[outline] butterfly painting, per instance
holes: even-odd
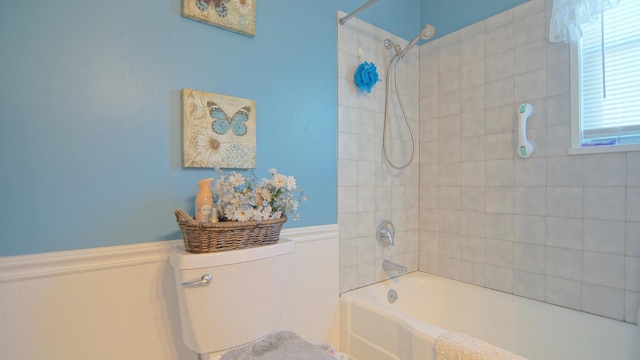
[[[182,0],[182,12],[183,16],[202,22],[251,37],[255,36],[256,32],[256,21],[255,0]]]
[[[209,7],[213,7],[218,15],[221,17],[227,17],[227,7],[226,3],[230,0],[195,0],[196,7],[202,11],[206,11]]]
[[[188,89],[182,89],[183,105],[183,167],[212,168],[236,168],[247,169],[256,167],[256,128],[255,101],[247,99]]]
[[[239,109],[231,118],[223,111],[219,105],[212,101],[208,101],[207,106],[211,116],[214,120],[212,124],[212,130],[219,135],[226,135],[230,127],[234,136],[244,136],[247,132],[247,128],[246,123],[251,110],[250,106],[245,106]]]

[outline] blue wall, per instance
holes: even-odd
[[[181,168],[181,122],[180,89],[189,88],[257,100],[258,174],[263,176],[271,166],[286,174],[294,175],[311,198],[301,206],[301,222],[288,221],[288,227],[336,223],[336,157],[337,119],[336,10],[351,11],[366,1],[356,0],[299,1],[295,0],[257,0],[257,37],[249,38],[181,17],[181,0],[101,1],[60,0],[56,1],[35,0],[26,2],[0,1],[0,256],[4,256],[175,239],[180,237],[173,213],[177,207],[192,211],[197,180],[214,175],[211,170]],[[395,1],[383,0],[358,16],[380,27],[410,40],[421,26],[418,0]]]

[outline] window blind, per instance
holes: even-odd
[[[640,0],[622,0],[618,6],[604,12],[601,20],[583,26],[583,36],[580,41],[579,49],[580,69],[580,109],[582,146],[640,143]]]

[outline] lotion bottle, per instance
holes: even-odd
[[[212,216],[214,211],[213,204],[213,197],[211,189],[211,184],[214,178],[207,178],[198,182],[199,190],[196,197],[196,216],[195,218],[197,222],[208,222],[212,221]]]

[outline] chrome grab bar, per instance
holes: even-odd
[[[184,282],[180,285],[187,287],[203,287],[207,286],[211,283],[212,277],[210,274],[205,274],[198,280],[188,282]]]

